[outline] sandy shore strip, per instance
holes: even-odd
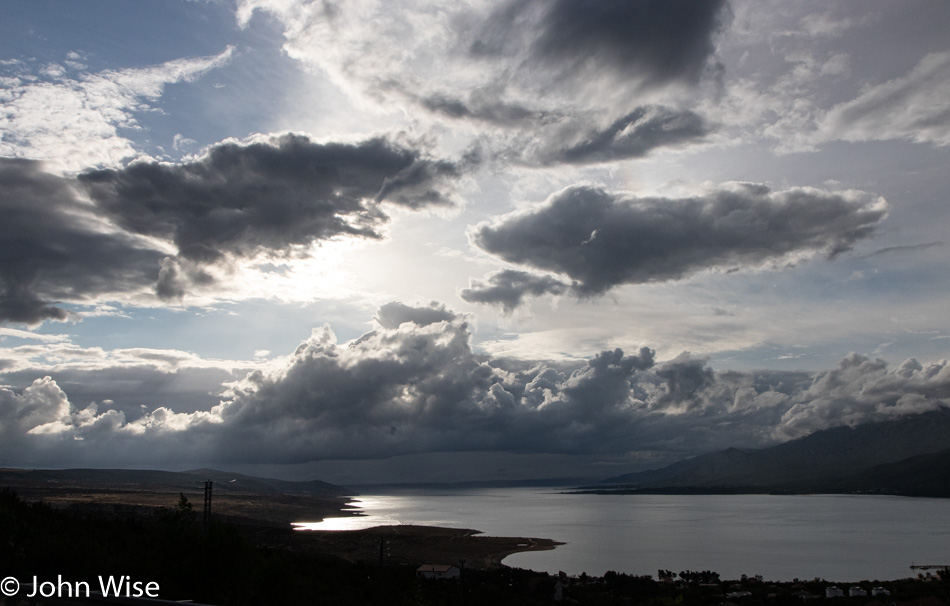
[[[389,564],[457,564],[463,559],[467,568],[482,570],[503,567],[502,560],[509,555],[520,552],[550,550],[562,544],[551,539],[518,537],[499,537],[485,536],[477,530],[410,525],[394,525],[347,531],[294,531],[292,537],[285,537],[289,542],[288,547],[339,557],[354,562],[379,562],[382,550],[382,562]]]

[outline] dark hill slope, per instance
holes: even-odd
[[[294,521],[317,521],[329,516],[345,515],[347,497],[353,491],[319,481],[295,482],[255,477],[209,469],[180,472],[148,470],[87,469],[43,470],[0,469],[0,489],[10,488],[27,501],[44,501],[53,507],[112,517],[149,515],[163,508],[170,508],[179,503],[180,494],[200,508],[204,495],[204,481],[213,480],[213,514],[235,522],[284,526]]]
[[[760,487],[834,480],[842,481],[870,468],[941,451],[950,446],[950,409],[935,411],[888,421],[849,427],[839,427],[816,432],[808,436],[765,449],[730,449],[685,460],[661,469],[621,475],[602,481],[637,488],[737,486]]]
[[[837,488],[836,492],[862,492],[880,494],[895,494],[909,496],[940,497],[945,498],[950,497],[950,448],[939,452],[915,456],[897,462],[876,466],[862,471],[850,477],[834,481],[825,481],[823,492],[832,492],[832,488]]]
[[[203,481],[213,480],[215,494],[229,493],[266,495],[293,494],[320,496],[335,496],[352,494],[344,488],[317,480],[297,482],[255,477],[216,470],[206,469],[179,472],[152,470],[94,469],[37,470],[0,469],[0,485],[13,488],[45,486],[50,489],[80,488],[90,490],[104,489],[109,490],[160,492],[193,492],[200,489]]]

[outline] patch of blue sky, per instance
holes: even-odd
[[[88,314],[80,323],[45,323],[32,331],[38,334],[67,334],[72,343],[81,347],[100,347],[107,351],[136,347],[188,351],[201,357],[228,360],[252,360],[256,352],[267,351],[274,355],[291,354],[298,345],[309,337],[313,327],[329,324],[341,343],[351,340],[372,329],[369,322],[373,310],[355,310],[351,302],[316,302],[309,304],[284,304],[255,299],[232,303],[223,303],[211,308],[180,307],[158,308],[139,308],[117,304],[111,313],[103,315]],[[64,305],[66,310],[89,312],[88,308]]]
[[[114,0],[86,0],[79,2],[68,0],[55,0],[47,2],[15,1],[4,3],[2,23],[0,27],[0,58],[60,63],[64,61],[69,53],[78,53],[92,71],[143,67],[185,57],[217,54],[230,43],[238,29],[229,7],[223,4],[199,2],[139,2],[134,5]]]

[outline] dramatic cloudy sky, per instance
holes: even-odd
[[[882,420],[950,405],[950,4],[942,0],[463,0],[237,0],[130,3],[18,0],[4,4],[0,42],[0,466],[214,467],[343,483],[616,475],[731,446],[765,446],[832,426]]]

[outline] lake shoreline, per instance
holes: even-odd
[[[770,486],[697,486],[641,487],[618,487],[614,488],[583,486],[576,489],[562,492],[562,494],[589,495],[755,495],[788,496],[890,496],[898,497],[945,499],[950,498],[944,494],[928,494],[887,491],[845,491],[823,490],[803,490],[783,489]]]
[[[338,557],[353,562],[379,562],[410,565],[433,564],[455,564],[463,560],[467,568],[487,570],[505,567],[503,560],[509,556],[518,553],[553,550],[564,543],[552,539],[531,537],[488,536],[478,530],[406,524],[402,525],[378,526],[356,530],[294,530],[292,543],[296,548]]]
[[[950,561],[950,504],[949,500],[885,495],[659,494],[571,494],[562,489],[499,489],[414,491],[400,494],[366,494],[359,496],[367,524],[395,523],[480,529],[490,536],[545,537],[564,544],[553,550],[516,552],[504,558],[504,565],[541,571],[598,574],[611,570],[636,575],[655,574],[658,568],[715,570],[730,578],[759,575],[777,581],[819,578],[855,581],[868,578],[882,580],[907,578],[912,563]]]

